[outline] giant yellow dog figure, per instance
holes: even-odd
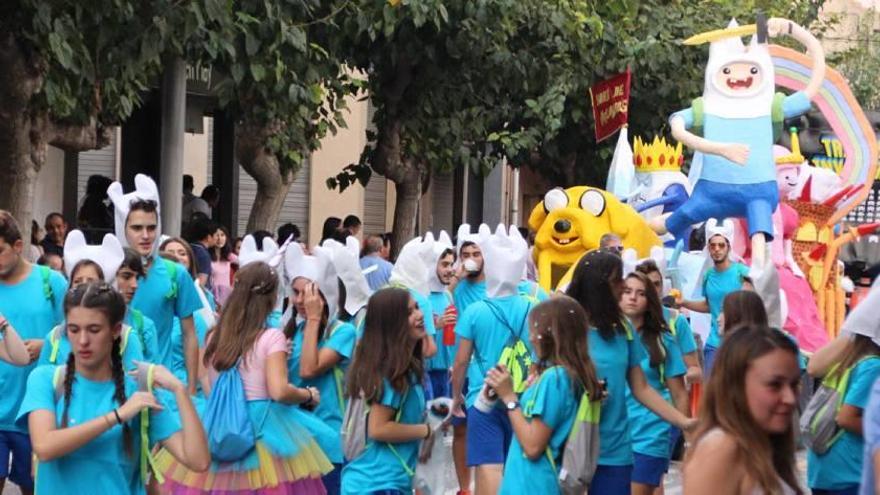
[[[651,247],[662,245],[661,240],[652,230],[644,219],[632,207],[621,202],[613,195],[603,190],[586,186],[577,186],[568,189],[556,188],[546,193],[544,200],[533,209],[529,219],[529,226],[536,232],[534,258],[537,265],[539,283],[547,291],[553,290],[558,284],[564,273],[586,252],[598,248],[600,239],[606,233],[613,233],[621,237],[624,248],[634,248],[640,258],[649,256]]]

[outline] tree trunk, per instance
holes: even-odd
[[[257,193],[250,212],[246,230],[250,233],[259,230],[274,231],[285,199],[296,176],[295,171],[291,170],[283,173],[277,158],[266,146],[267,140],[278,130],[279,122],[264,125],[245,123],[237,125],[235,148],[236,157],[245,171],[257,182]]]
[[[393,222],[391,252],[392,259],[396,259],[403,245],[411,239],[415,237],[417,233],[415,229],[417,211],[422,192],[421,186],[423,178],[418,166],[410,165],[404,175],[403,180],[395,181],[396,199]]]
[[[44,61],[34,52],[23,49],[11,33],[2,33],[0,37],[0,83],[0,158],[0,183],[5,191],[0,195],[0,209],[8,210],[18,221],[25,244],[30,242],[31,220],[33,216],[33,199],[37,175],[45,163],[49,144],[72,151],[101,148],[109,142],[109,131],[99,127],[94,114],[86,124],[79,125],[54,122],[49,114],[35,110],[33,106],[33,98],[41,88],[46,68]]]

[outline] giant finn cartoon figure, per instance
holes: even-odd
[[[773,18],[751,29],[758,32],[746,47],[740,37],[749,27],[738,27],[733,20],[728,29],[700,35],[703,40],[712,41],[705,74],[704,94],[691,107],[673,114],[670,123],[673,137],[697,152],[694,161],[700,168],[692,196],[674,212],[655,219],[651,225],[659,234],[669,232],[680,239],[690,226],[712,218],[743,217],[747,219],[752,246],[753,264],[764,266],[766,241],[773,233],[771,216],[779,201],[772,147],[774,143],[774,126],[780,128],[783,118],[795,117],[809,110],[810,100],[820,88],[825,70],[823,50],[817,39],[804,28],[787,19]],[[774,70],[766,38],[784,34],[791,36],[806,46],[813,59],[815,69],[806,88],[789,96],[775,95]]]

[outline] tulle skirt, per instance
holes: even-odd
[[[208,471],[201,473],[191,472],[163,448],[156,457],[157,468],[164,476],[163,492],[175,495],[254,495],[258,494],[277,495],[322,495],[326,493],[321,477],[332,470],[333,466],[314,437],[304,425],[314,419],[299,407],[267,401],[248,401],[250,417],[258,433],[256,446],[244,459],[229,463],[221,463],[213,461]]]

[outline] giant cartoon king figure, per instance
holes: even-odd
[[[775,18],[764,21],[759,17],[757,25],[738,27],[733,20],[727,29],[702,34],[685,42],[689,44],[711,42],[706,70],[703,96],[693,101],[691,107],[670,116],[671,134],[679,141],[696,151],[693,167],[698,167],[698,178],[691,197],[675,211],[652,220],[651,225],[659,234],[670,232],[679,240],[690,226],[712,218],[742,217],[747,220],[753,256],[753,266],[764,267],[766,243],[773,235],[771,216],[779,201],[772,148],[775,134],[781,132],[783,120],[805,113],[810,107],[810,100],[820,88],[825,74],[824,52],[818,40],[804,28],[787,19]],[[775,93],[774,67],[768,47],[768,37],[789,35],[806,46],[813,60],[813,71],[808,85],[802,90],[787,96]],[[747,46],[742,41],[741,36],[750,32],[756,33]]]

